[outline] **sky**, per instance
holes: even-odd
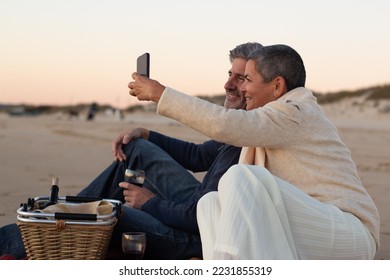
[[[343,90],[351,90],[390,83],[390,0],[280,0],[276,1],[248,0],[244,1],[218,0],[198,0],[194,1],[176,0],[135,1],[129,0],[0,0],[0,103],[44,105],[71,105],[82,103],[97,102],[123,108],[138,102],[129,95],[127,85],[131,80],[131,73],[136,72],[136,60],[139,55],[149,51],[151,58],[151,78],[157,80],[162,84],[192,95],[222,94],[230,64],[228,58],[229,50],[242,43],[256,41],[264,45],[277,44],[286,44],[298,51],[304,60],[307,74],[306,87],[314,91],[325,93]]]

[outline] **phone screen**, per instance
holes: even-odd
[[[138,57],[137,60],[137,73],[144,76],[149,77],[150,67],[150,54],[148,53],[144,53],[144,54]]]

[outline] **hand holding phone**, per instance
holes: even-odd
[[[144,54],[138,57],[137,60],[137,73],[144,76],[149,77],[150,71],[150,54],[148,53],[144,53]]]

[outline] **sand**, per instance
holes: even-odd
[[[97,116],[94,121],[87,122],[84,116],[71,119],[67,116],[59,114],[51,115],[11,117],[5,114],[0,114],[0,226],[16,222],[16,210],[21,202],[26,202],[29,197],[44,196],[49,195],[51,180],[53,176],[59,176],[60,196],[76,194],[102,171],[113,159],[111,152],[111,142],[118,133],[131,128],[142,127],[155,130],[172,136],[199,143],[206,139],[204,136],[172,120],[157,115],[153,113],[135,113],[126,115],[124,120],[102,114]],[[342,139],[348,146],[357,165],[359,173],[364,184],[376,203],[381,216],[381,247],[375,259],[390,259],[390,213],[389,209],[390,189],[388,185],[390,177],[390,127],[389,116],[370,113],[339,114],[339,108],[328,106],[325,111],[338,128]]]

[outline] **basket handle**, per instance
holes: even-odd
[[[65,200],[68,202],[91,202],[98,201],[102,200],[102,198],[96,197],[90,197],[74,196],[65,196]]]
[[[54,213],[54,218],[57,220],[85,220],[96,221],[97,219],[97,215],[95,214],[89,214],[71,213],[65,213],[58,212]]]

